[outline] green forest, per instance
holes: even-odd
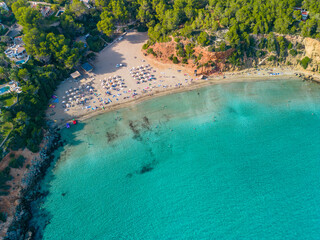
[[[3,51],[10,45],[12,40],[1,32],[0,53],[0,80],[2,84],[11,81],[18,82],[22,90],[19,95],[17,104],[12,107],[1,106],[1,118],[2,134],[4,126],[8,127],[8,123],[12,123],[12,130],[4,148],[16,149],[25,147],[35,152],[39,150],[39,144],[42,139],[43,131],[46,127],[45,114],[49,100],[58,84],[80,65],[86,61],[93,54],[86,55],[88,50],[95,52],[99,51],[118,34],[128,29],[135,28],[139,31],[147,31],[150,39],[146,48],[156,42],[163,42],[170,41],[172,36],[190,39],[195,43],[205,47],[210,45],[217,31],[226,30],[225,41],[218,50],[211,48],[212,51],[225,51],[226,47],[236,49],[229,61],[235,65],[240,63],[244,53],[249,56],[258,56],[264,52],[252,48],[253,42],[252,34],[269,34],[260,44],[262,48],[278,52],[279,60],[288,52],[293,55],[298,53],[281,37],[275,37],[274,33],[296,35],[320,39],[320,5],[319,0],[177,0],[170,1],[160,0],[98,0],[86,3],[78,0],[45,0],[54,12],[63,9],[63,13],[59,16],[44,17],[37,8],[32,8],[26,0],[6,1],[10,11],[2,9],[0,15],[0,22],[9,27],[16,22],[23,27],[21,34],[30,59],[27,63],[18,66],[7,58]],[[191,56],[193,44],[181,49],[182,55]],[[309,12],[306,20],[302,21],[301,11],[294,8],[301,7]],[[76,40],[79,36],[87,35],[87,46]],[[307,58],[302,64],[308,64]]]

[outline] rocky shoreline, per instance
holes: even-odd
[[[34,239],[35,233],[35,229],[31,227],[29,223],[33,216],[31,208],[31,203],[39,198],[43,195],[40,190],[41,180],[45,177],[47,170],[51,164],[54,159],[53,152],[63,145],[59,132],[59,128],[55,129],[49,129],[45,136],[45,142],[44,147],[40,151],[40,158],[34,158],[28,172],[25,175],[22,182],[21,198],[16,210],[13,220],[10,226],[4,239],[7,240],[23,240],[27,239],[29,240]]]
[[[50,128],[45,135],[45,143],[40,152],[40,157],[32,160],[29,170],[24,177],[22,183],[22,189],[20,193],[21,197],[15,213],[14,218],[7,231],[7,233],[4,239],[7,240],[27,240],[37,239],[39,229],[37,229],[29,223],[34,218],[31,205],[38,199],[45,197],[46,193],[42,192],[40,186],[43,179],[46,175],[48,169],[51,165],[54,159],[53,152],[64,144],[59,133],[60,129],[58,128]],[[304,81],[310,81],[320,83],[319,76],[313,76],[302,73],[298,73],[292,74]],[[264,78],[268,78],[268,76],[257,76],[257,79]],[[207,85],[211,82],[207,81],[202,84]],[[185,91],[189,89],[181,89],[181,91]],[[200,83],[198,87],[203,86]],[[238,78],[240,76],[233,76]],[[247,75],[246,78],[250,78]]]

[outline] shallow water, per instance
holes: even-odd
[[[320,103],[320,85],[291,81],[270,81],[216,85],[202,89],[158,98],[139,104],[134,107],[102,115],[62,131],[63,137],[69,142],[58,154],[59,159],[43,185],[49,189],[49,194],[41,207],[40,215],[46,213],[49,222],[44,231],[44,239],[320,239]]]

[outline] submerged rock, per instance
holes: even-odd
[[[21,197],[19,205],[16,207],[16,211],[13,220],[6,233],[5,240],[27,239],[31,239],[36,231],[34,227],[30,225],[30,221],[33,217],[31,207],[32,202],[44,196],[47,193],[41,193],[39,189],[40,189],[40,184],[47,170],[50,166],[54,157],[52,154],[56,149],[63,145],[60,139],[60,134],[56,131],[51,128],[45,137],[47,141],[44,147],[39,151],[40,158],[35,158],[31,161],[31,165],[28,171],[24,176],[21,183],[22,190],[21,191]]]
[[[153,169],[154,168],[149,165],[145,166],[144,165],[140,171],[140,174],[143,174],[149,172],[153,170]]]

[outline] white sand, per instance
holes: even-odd
[[[202,80],[181,71],[183,68],[173,64],[162,64],[154,61],[144,56],[141,51],[142,45],[146,42],[148,37],[146,33],[130,32],[120,41],[118,41],[102,50],[98,55],[94,63],[94,68],[93,72],[85,76],[79,81],[67,80],[60,84],[55,94],[59,99],[59,103],[53,103],[56,108],[49,108],[47,112],[48,119],[55,121],[58,125],[64,124],[71,119],[92,116],[102,112],[111,110],[144,100],[156,95],[164,95],[172,92],[188,90],[199,87],[211,84],[228,82],[241,81],[260,80],[274,78],[288,78],[294,76],[294,71],[289,69],[276,69],[246,70],[235,73],[233,72],[218,76],[213,76],[208,80]],[[153,74],[156,80],[144,82],[146,83],[137,84],[137,80],[134,80],[130,73],[130,68],[149,64],[152,68],[149,74]],[[66,91],[75,88],[79,90],[83,84],[86,90],[75,95],[77,95],[79,99],[83,97],[88,99],[84,105],[73,102],[66,112],[62,101],[75,96],[73,95],[66,96]],[[119,91],[103,89],[100,81],[115,76],[121,76],[126,87]],[[281,73],[281,75],[274,76],[270,76],[271,71]],[[117,64],[123,64],[125,67],[116,67]],[[91,88],[95,89],[91,93],[87,90]],[[108,102],[109,97],[113,103],[104,104]],[[110,91],[113,95],[106,94],[106,91]],[[137,95],[133,97],[132,95],[135,90]],[[120,92],[121,96],[116,95]],[[144,91],[148,86],[148,90]]]
[[[153,93],[169,89],[176,88],[178,84],[185,85],[190,84],[193,77],[189,76],[177,71],[176,66],[171,66],[159,64],[155,64],[146,58],[141,51],[142,46],[147,40],[147,33],[130,32],[120,41],[115,42],[113,45],[107,47],[98,54],[94,64],[94,68],[93,72],[86,76],[82,77],[80,81],[75,81],[69,79],[60,84],[55,94],[57,95],[60,103],[52,103],[56,108],[49,108],[47,112],[48,118],[58,123],[64,122],[73,118],[77,118],[93,111],[100,111],[103,107],[107,109],[117,104],[130,101],[135,98],[139,98],[143,95],[149,95]],[[79,89],[83,85],[90,85],[96,91],[90,95],[88,90],[83,92],[85,99],[93,97],[83,105],[79,105],[74,101],[66,113],[63,102],[74,96],[74,95],[67,96],[66,91],[74,88]],[[149,72],[157,79],[139,84],[133,78],[130,73],[131,67],[137,67],[143,65],[145,66],[149,64],[152,69]],[[101,80],[107,79],[114,76],[120,76],[124,81],[126,87],[119,91],[113,90],[108,90],[113,94],[110,96],[106,93],[107,89],[104,89],[101,84]],[[104,104],[103,101],[108,102],[108,98],[112,100],[112,103]],[[124,67],[116,67],[117,64],[123,64]],[[132,95],[134,91],[138,94],[134,98]],[[85,106],[92,106],[87,110]],[[121,96],[116,95],[120,92]],[[147,91],[142,91],[147,88]],[[71,93],[75,92],[74,89]],[[187,83],[185,79],[188,79]],[[86,90],[91,88],[85,88]]]

